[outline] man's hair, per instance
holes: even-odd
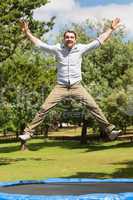
[[[74,35],[76,39],[77,37],[77,36],[76,32],[75,32],[71,30],[68,30],[64,32],[64,39],[67,32],[68,33],[73,33]]]

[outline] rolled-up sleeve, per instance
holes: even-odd
[[[93,41],[88,44],[82,44],[81,47],[81,53],[84,54],[94,49],[98,48],[101,44],[99,40],[100,39],[97,39]]]
[[[57,52],[57,45],[50,45],[44,42],[40,41],[39,40],[36,44],[36,48],[37,47],[46,52],[46,53],[55,54],[56,56]]]

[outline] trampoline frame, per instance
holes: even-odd
[[[0,199],[5,200],[12,200],[10,199],[17,200],[98,200],[133,200],[133,192],[126,192],[114,194],[112,193],[91,193],[83,195],[51,195],[35,195],[17,194],[13,194],[4,192],[0,192]],[[34,184],[38,184],[55,183],[133,183],[133,179],[122,178],[116,179],[97,179],[79,178],[49,178],[51,179],[43,180],[23,180],[11,182],[0,182],[0,187],[11,186]]]

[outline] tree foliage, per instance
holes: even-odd
[[[0,42],[1,46],[0,57],[0,62],[7,59],[10,56],[14,53],[17,47],[21,47],[23,45],[19,42],[24,40],[24,38],[20,31],[19,24],[19,20],[21,19],[25,19],[29,21],[32,32],[36,34],[38,36],[42,36],[44,33],[49,31],[52,27],[54,18],[51,19],[51,22],[46,23],[44,22],[35,21],[33,18],[33,11],[34,9],[46,4],[49,1],[45,0],[35,0],[31,1],[27,0],[1,0],[0,3]]]
[[[56,71],[55,67],[56,63],[54,59],[46,54],[43,54],[34,48],[19,30],[19,21],[22,17],[29,21],[31,31],[38,37],[40,37],[52,28],[54,20],[53,17],[49,23],[35,21],[32,15],[34,9],[48,2],[45,0],[38,0],[34,1],[24,0],[8,0],[6,1],[2,0],[0,4],[0,27],[1,31],[0,36],[1,46],[0,59],[1,57],[0,70],[0,91],[1,97],[0,102],[1,106],[0,115],[0,120],[1,130],[3,131],[7,130],[20,131],[24,128],[25,124],[32,119],[51,90],[56,81]],[[130,125],[132,122],[132,102],[133,75],[132,65],[133,61],[133,44],[131,41],[127,42],[124,41],[124,36],[121,31],[112,35],[112,36],[106,43],[96,50],[85,55],[83,59],[82,69],[83,83],[88,91],[92,94],[110,121],[120,127],[124,127]],[[44,125],[48,126],[52,124],[55,119],[61,122],[65,121],[80,124],[82,120],[86,121],[89,117],[88,125],[94,127],[95,127],[93,120],[90,120],[89,111],[81,104],[73,100],[70,102],[66,100],[66,101],[62,103],[50,113],[45,120]],[[72,28],[77,32],[79,42],[84,43],[88,43],[92,40],[106,28],[99,24],[94,26],[90,22],[86,22],[85,26],[73,24]],[[73,112],[69,113],[69,118],[67,114],[68,110]],[[108,21],[104,24],[108,26]],[[92,31],[93,33],[88,36]],[[59,34],[58,41],[60,36]]]
[[[133,99],[129,91],[129,88],[133,88],[133,70],[132,66],[133,60],[133,43],[130,41],[125,41],[124,29],[120,29],[117,33],[116,31],[109,40],[99,48],[89,53],[84,56],[82,66],[82,70],[83,84],[86,88],[92,95],[103,110],[103,111],[109,120],[111,122],[122,128],[126,126],[131,125],[133,115],[131,107],[131,103]],[[71,28],[77,33],[78,37],[78,42],[83,43],[88,43],[94,39],[100,34],[106,30],[110,22],[108,21],[104,21],[104,25],[100,24],[94,24],[88,21],[84,24],[86,25],[81,25],[73,24]],[[87,123],[92,126],[95,127],[93,122],[89,120]],[[88,111],[86,109],[86,119],[88,117],[90,120],[90,115],[87,115]],[[123,104],[120,103],[122,100]]]
[[[48,0],[38,0],[34,1],[20,0],[11,0],[3,1],[0,2],[0,42],[1,46],[0,59],[0,94],[1,98],[0,101],[1,105],[0,116],[0,120],[1,130],[21,130],[24,126],[25,123],[31,119],[39,108],[40,104],[44,101],[44,99],[50,90],[52,86],[55,81],[55,69],[51,69],[50,66],[55,64],[52,58],[48,58],[40,53],[39,54],[36,50],[20,31],[19,22],[20,19],[24,19],[28,21],[30,25],[30,28],[34,35],[40,37],[51,29],[54,23],[54,16],[50,21],[46,23],[37,21],[33,19],[33,11],[34,9],[46,4]]]

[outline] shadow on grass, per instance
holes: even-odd
[[[53,162],[53,159],[48,159],[36,158],[32,157],[28,158],[14,158],[16,159],[6,157],[2,157],[1,159],[0,157],[0,166],[5,165],[13,164],[17,162],[28,161],[30,161],[28,160],[39,162],[37,161],[41,162],[39,161],[45,162],[43,161],[48,161],[52,160]]]
[[[36,151],[40,149],[48,147],[52,148],[54,147],[58,147],[66,149],[84,149],[86,153],[87,152],[98,151],[111,149],[122,148],[133,148],[133,146],[131,142],[115,142],[117,141],[109,143],[95,142],[88,144],[83,145],[83,144],[81,145],[79,141],[54,141],[42,142],[44,141],[40,142],[32,143],[32,140],[28,145],[29,149],[32,151]]]
[[[124,165],[124,166],[118,169],[114,172],[111,174],[96,172],[76,172],[74,175],[66,177],[64,178],[95,178],[99,179],[108,178],[133,178],[133,161],[124,161],[126,162],[112,163],[115,165]],[[63,178],[65,177],[60,177]]]
[[[3,158],[0,158],[0,166],[3,165],[8,165],[14,163],[18,161],[24,161],[27,159],[23,158],[13,159],[5,157],[1,157]]]
[[[90,145],[89,146],[86,152],[96,151],[105,150],[111,149],[124,148],[133,148],[133,146],[131,142],[121,142],[119,143],[113,142],[109,143],[104,144],[106,143],[102,144]]]
[[[116,178],[120,177],[125,178],[133,178],[133,161],[124,161],[126,162],[113,163],[113,165],[124,165],[124,167],[123,168],[119,168],[116,172],[113,173],[113,177]]]
[[[106,178],[107,176],[107,174],[106,173],[102,173],[98,172],[100,173],[92,172],[77,172],[76,174],[71,176],[65,177],[59,177],[62,178]]]
[[[0,153],[6,153],[15,152],[20,150],[20,146],[18,145],[19,146],[14,145],[16,146],[10,146],[9,142],[8,144],[5,145],[7,146],[1,147],[0,148]]]
[[[111,149],[122,148],[132,148],[133,146],[131,142],[118,142],[116,141],[108,143],[106,142],[107,143],[98,142],[94,142],[89,144],[81,145],[79,141],[46,141],[48,142],[42,140],[41,142],[36,140],[36,141],[30,140],[32,141],[28,142],[28,147],[30,151],[37,151],[44,148],[44,149],[48,147],[52,148],[57,147],[67,149],[83,149],[86,151],[84,152],[89,152],[105,150]],[[0,147],[0,153],[8,153],[13,152],[20,151],[20,143],[15,144],[14,147],[12,144],[10,147],[10,143],[7,143],[4,147]]]

